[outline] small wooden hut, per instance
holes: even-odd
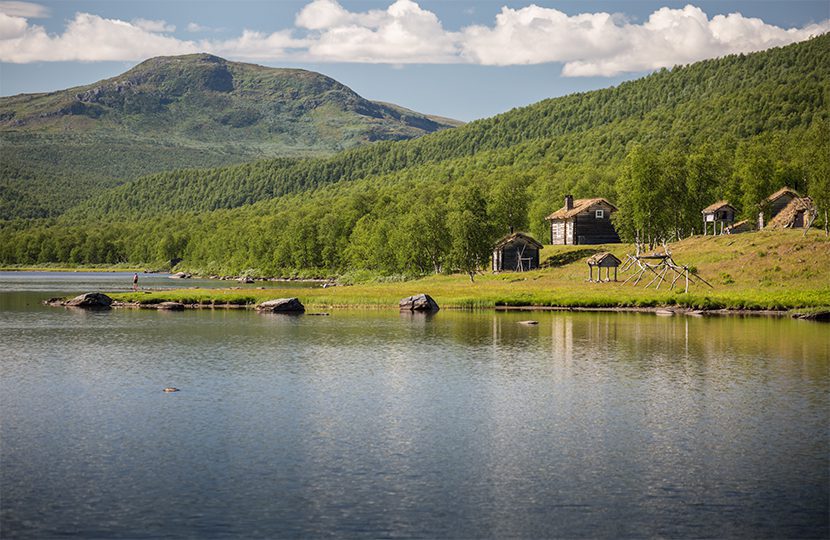
[[[796,228],[807,228],[809,227],[816,212],[816,209],[810,197],[799,197],[793,199],[779,212],[771,219],[767,226],[771,229]]]
[[[617,208],[604,198],[579,199],[575,200],[571,195],[566,195],[564,206],[544,219],[550,222],[551,238],[551,244],[558,245],[574,245],[619,243],[620,239],[610,218]]]
[[[610,271],[612,267],[614,270],[614,277],[613,281],[617,282],[617,269],[621,262],[616,256],[609,252],[604,252],[593,255],[586,260],[589,267],[589,282],[593,282],[593,271],[594,267],[598,267],[596,283],[603,281],[601,276],[603,267],[606,269],[606,277],[604,281],[611,281],[610,276]]]
[[[701,211],[703,215],[703,234],[708,235],[709,224],[711,223],[712,235],[724,234],[724,229],[729,226],[734,222],[737,211],[728,201],[722,200],[708,206]]]
[[[543,245],[527,234],[518,232],[509,235],[498,241],[494,247],[492,259],[492,267],[494,272],[507,271],[526,271],[539,268],[540,264],[540,251]]]
[[[782,210],[789,205],[792,200],[800,198],[800,195],[794,190],[785,186],[772,194],[760,203],[760,210],[758,216],[757,228],[760,230],[764,228],[767,221],[775,218]]]

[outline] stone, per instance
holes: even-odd
[[[193,276],[191,274],[183,272],[178,272],[170,275],[169,278],[174,279],[189,279]]]
[[[418,294],[400,300],[399,305],[401,311],[433,312],[440,309],[437,303],[428,294]]]
[[[301,313],[305,311],[305,308],[298,298],[282,298],[265,301],[255,307],[257,310],[278,313]]]
[[[163,392],[168,393],[176,392],[181,391],[177,388],[173,387],[167,387],[163,389]]]
[[[97,309],[109,309],[113,301],[111,298],[104,294],[99,292],[93,292],[80,295],[66,302],[64,305],[70,307]]]
[[[250,277],[245,276],[241,277],[240,277],[236,280],[240,283],[244,283],[249,284],[254,283],[254,279]]]
[[[519,321],[519,324],[526,325],[537,325],[539,324],[538,321],[534,320],[526,320],[522,321]]]
[[[185,305],[179,302],[168,301],[158,304],[157,309],[161,310],[180,311],[185,309]]]

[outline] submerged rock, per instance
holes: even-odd
[[[298,298],[281,298],[266,301],[256,306],[256,310],[280,313],[301,313],[305,311],[304,305],[300,302]]]
[[[192,278],[192,275],[188,273],[182,272],[178,272],[169,276],[168,277],[172,279],[188,279]]]
[[[534,320],[526,320],[522,321],[519,321],[519,324],[526,325],[537,325],[539,324],[538,321]]]
[[[168,393],[176,392],[181,391],[177,388],[173,387],[167,387],[163,389],[163,392]]]
[[[430,312],[438,311],[440,309],[437,303],[428,294],[418,294],[400,300],[399,305],[401,311],[407,311]]]
[[[168,301],[158,304],[157,309],[161,310],[180,311],[185,309],[185,305],[179,302]]]
[[[99,292],[93,292],[80,295],[62,304],[68,307],[88,308],[97,309],[106,309],[110,308],[113,301],[111,298],[104,294]]]

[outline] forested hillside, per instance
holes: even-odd
[[[824,35],[810,41],[775,50],[708,61],[655,74],[616,88],[558,98],[413,141],[379,144],[315,160],[278,160],[208,171],[185,171],[148,177],[110,191],[74,210],[57,223],[8,223],[2,232],[0,260],[9,263],[33,264],[54,261],[79,263],[148,262],[182,257],[187,268],[207,273],[332,274],[362,269],[388,275],[472,269],[485,264],[492,241],[512,228],[530,230],[542,241],[548,240],[544,217],[561,206],[566,192],[578,197],[605,196],[618,204],[617,225],[624,238],[676,238],[700,229],[701,209],[715,200],[727,198],[747,217],[757,212],[757,202],[783,184],[812,196],[823,212],[830,206],[830,151],[827,104],[830,97],[830,36]]]
[[[96,192],[148,173],[187,167],[211,167],[254,160],[262,157],[323,155],[373,141],[407,139],[459,124],[450,120],[426,116],[394,105],[366,100],[342,84],[320,74],[297,69],[278,69],[227,61],[209,54],[152,58],[117,77],[86,86],[45,94],[29,94],[0,98],[0,135],[4,147],[0,162],[0,218],[49,216],[58,214]]]

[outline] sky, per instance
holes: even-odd
[[[112,0],[23,2],[0,0],[0,95],[52,91],[96,82],[120,74],[151,56],[208,52],[229,59],[276,67],[296,67],[321,72],[349,86],[365,98],[395,103],[422,112],[466,121],[489,116],[551,97],[612,86],[659,69],[729,54],[750,52],[800,41],[830,31],[830,0],[688,1],[684,2],[633,0],[578,1],[436,0]]]

